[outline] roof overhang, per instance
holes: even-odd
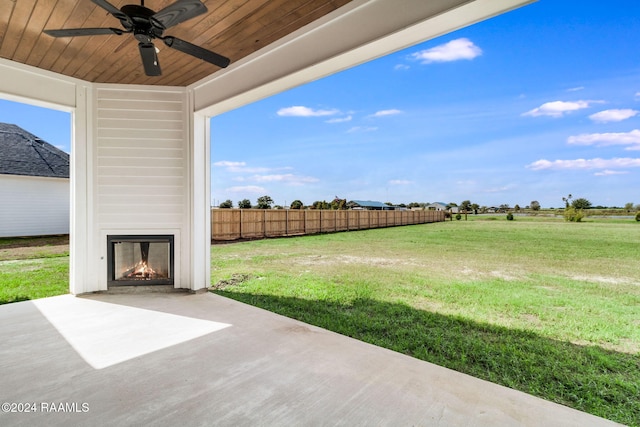
[[[232,65],[224,72],[214,74],[190,86],[195,93],[195,108],[212,116],[281,92],[451,32],[536,1],[532,0],[442,0],[434,1],[412,0],[353,0],[348,4]]]
[[[216,71],[185,88],[193,95],[193,110],[209,116],[213,116],[388,54],[437,37],[530,3],[536,0],[352,0],[346,4],[233,63],[227,69]],[[11,98],[33,98],[45,104],[73,107],[75,95],[68,90],[79,83],[87,85],[92,83],[80,79],[12,61],[0,59],[4,77],[0,83],[0,92]],[[126,86],[136,90],[145,90],[146,85]],[[47,77],[38,80],[30,77]],[[33,81],[45,82],[34,85]]]

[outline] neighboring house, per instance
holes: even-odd
[[[349,208],[356,210],[392,210],[395,208],[384,203],[375,201],[366,201],[352,200],[349,204]]]
[[[427,206],[427,210],[445,211],[446,209],[446,203],[439,202],[436,202],[432,203]]]
[[[0,237],[69,234],[70,210],[69,155],[16,125],[0,123]]]

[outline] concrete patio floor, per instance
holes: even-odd
[[[335,425],[446,426],[607,426],[618,424],[459,373],[209,293],[195,294],[101,294],[79,297],[67,295],[0,306],[0,402],[16,403],[9,410],[31,410],[27,413],[4,412],[0,413],[0,426],[80,425],[237,426],[331,426]]]

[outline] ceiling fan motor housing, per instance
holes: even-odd
[[[140,42],[145,43],[150,43],[153,38],[161,37],[164,29],[160,23],[153,20],[152,17],[156,12],[141,5],[130,4],[128,5],[124,5],[120,10],[130,19],[120,19],[121,23],[126,30],[131,31],[132,29],[135,38]]]

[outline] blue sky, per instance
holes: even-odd
[[[525,206],[535,199],[544,207],[560,207],[566,194],[589,199],[594,205],[621,206],[628,202],[640,203],[640,7],[640,1],[542,0],[523,8],[213,118],[212,123],[212,202],[250,200],[254,203],[259,196],[270,195],[281,206],[299,198],[306,204],[339,196],[351,200],[373,200],[399,203],[467,200],[486,206],[505,204]],[[69,120],[65,113],[53,112],[35,118],[9,102],[0,101],[0,121],[16,123],[51,143],[68,150]]]

